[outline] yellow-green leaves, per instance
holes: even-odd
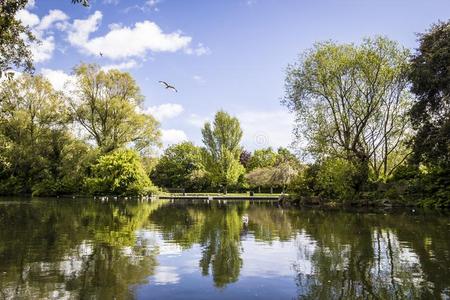
[[[117,70],[103,71],[99,66],[83,64],[74,69],[78,82],[77,89],[71,99],[71,110],[75,120],[86,130],[92,140],[106,153],[125,146],[131,145],[137,150],[147,153],[151,151],[153,147],[159,145],[160,132],[158,128],[159,124],[153,116],[143,113],[140,106],[143,100],[139,87],[129,73],[121,72]]]

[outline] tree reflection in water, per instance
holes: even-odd
[[[135,231],[144,225],[151,211],[159,207],[159,203],[128,205],[117,203],[62,201],[44,201],[0,205],[0,289],[4,298],[19,299],[73,298],[122,299],[132,297],[128,286],[145,282],[146,278],[153,273],[156,263],[156,254],[143,243],[138,243]]]
[[[279,254],[283,243],[296,254],[297,260],[292,262],[289,270],[298,299],[348,299],[363,298],[384,299],[441,298],[450,295],[450,245],[448,216],[434,214],[393,212],[388,214],[294,209],[244,202],[223,204],[198,201],[188,204],[181,202],[153,202],[149,203],[129,202],[63,201],[47,200],[0,205],[0,290],[4,298],[55,298],[59,297],[108,299],[134,297],[134,286],[152,286],[152,275],[173,270],[171,266],[158,266],[159,241],[145,239],[144,231],[154,232],[166,243],[177,245],[182,253],[200,247],[197,273],[212,278],[215,287],[222,291],[232,283],[234,289],[242,288],[238,283],[247,280],[249,275],[244,271],[251,255],[260,258],[265,249],[274,249],[267,255],[268,264],[260,267],[261,275],[251,273],[257,282],[265,280],[263,267],[272,267],[289,259]],[[176,274],[178,279],[170,284],[183,285],[183,274]],[[282,278],[273,271],[270,279],[276,281]]]

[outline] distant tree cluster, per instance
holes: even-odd
[[[230,190],[235,192],[249,190],[255,190],[261,193],[261,188],[271,191],[275,188],[284,192],[291,180],[297,175],[301,165],[299,161],[288,149],[281,148],[275,153],[271,148],[263,149],[258,149],[251,153],[243,149],[241,145],[242,133],[239,120],[220,110],[216,115],[213,123],[206,123],[202,131],[204,147],[199,147],[189,142],[184,142],[167,148],[152,171],[151,177],[154,183],[170,190],[180,190],[191,192],[209,191],[207,192],[220,191],[226,193]]]

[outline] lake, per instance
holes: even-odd
[[[450,299],[450,218],[447,213],[436,211],[429,212],[408,210],[367,212],[355,211],[285,208],[273,203],[190,201],[166,201],[158,200],[139,202],[57,199],[21,200],[4,198],[0,203],[0,298],[11,299],[275,299]]]

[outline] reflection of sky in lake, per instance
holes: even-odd
[[[279,299],[281,293],[287,299],[296,294],[297,289],[294,278],[299,269],[305,274],[309,274],[313,271],[312,266],[305,252],[309,253],[314,251],[315,245],[313,240],[303,233],[297,235],[289,241],[274,240],[269,243],[256,240],[252,234],[241,237],[240,251],[243,262],[238,281],[221,288],[214,288],[214,282],[211,274],[204,276],[199,273],[200,269],[199,262],[202,257],[202,247],[196,244],[186,250],[172,241],[165,241],[159,232],[148,230],[142,230],[138,232],[138,236],[146,241],[148,246],[158,249],[158,265],[155,270],[155,274],[149,277],[149,285],[141,286],[136,288],[136,295],[140,298],[150,298],[156,294],[160,298],[168,297],[168,299],[186,299],[195,287],[201,289],[203,295],[196,295],[195,299],[209,299],[226,298],[233,299],[249,297],[256,297],[264,299]]]

